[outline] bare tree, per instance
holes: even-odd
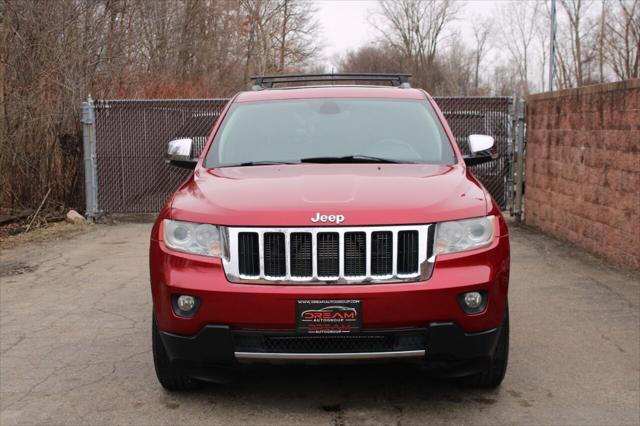
[[[316,37],[319,30],[319,25],[314,18],[315,9],[311,3],[295,0],[280,0],[276,1],[260,0],[243,0],[242,5],[248,20],[247,56],[245,75],[251,69],[259,73],[267,73],[281,71],[293,67],[298,67],[308,64],[319,52],[319,44]]]
[[[606,22],[607,18],[606,9],[605,4],[606,6],[605,0],[601,0],[601,12],[599,22],[600,31],[598,39],[598,51],[599,73],[599,79],[600,83],[604,83],[604,51]]]
[[[313,18],[316,11],[312,3],[298,0],[280,0],[278,23],[279,30],[276,34],[276,43],[278,47],[278,71],[282,72],[293,66],[297,66],[308,63],[309,60],[315,58],[319,52],[321,46],[314,37],[317,36],[319,29],[319,23]]]
[[[569,21],[569,31],[571,43],[571,56],[573,68],[573,73],[576,85],[580,86],[591,80],[587,74],[584,66],[591,63],[594,58],[594,52],[590,49],[585,49],[584,43],[589,41],[585,37],[594,33],[595,22],[589,22],[586,18],[589,8],[593,5],[593,1],[589,0],[560,0],[560,5],[564,10]]]
[[[607,62],[611,67],[617,78],[622,79],[640,78],[640,0],[617,0],[616,4],[612,7],[610,12],[607,16],[606,25],[607,30],[603,42],[607,47],[605,56]]]
[[[9,7],[9,0],[6,0],[0,4],[0,89],[0,167],[5,163],[3,158],[7,151],[5,144],[7,143],[6,136],[6,120],[5,97],[5,66],[7,58],[7,51],[6,46],[10,27],[8,11]],[[4,187],[6,184],[3,178],[5,177],[4,175],[0,177],[0,182]]]
[[[476,51],[467,48],[460,36],[453,36],[449,44],[448,48],[439,53],[436,63],[438,74],[442,76],[437,82],[434,89],[434,93],[445,95],[467,96],[478,93],[475,84],[474,71],[476,63]]]
[[[372,73],[388,73],[399,72],[398,65],[402,59],[399,51],[376,45],[364,46],[356,50],[346,52],[342,57],[338,59],[338,64],[340,72],[353,73],[361,72]]]
[[[501,29],[502,42],[510,56],[513,63],[517,64],[517,68],[520,82],[519,83],[518,91],[526,95],[530,92],[529,77],[530,72],[529,65],[532,53],[532,45],[538,29],[538,20],[540,16],[541,3],[536,0],[531,2],[524,2],[518,3],[514,8],[512,4],[502,4],[500,9]]]
[[[402,0],[396,1],[382,0],[380,4],[380,13],[381,23],[374,23],[383,40],[390,48],[399,50],[403,55],[404,60],[402,64],[403,68],[409,67],[414,75],[414,79],[421,87],[429,87],[433,85],[432,71],[438,48],[444,37],[446,28],[456,16],[458,10],[452,0],[415,0]]]
[[[489,18],[484,20],[473,20],[472,27],[475,45],[474,54],[474,88],[477,94],[479,88],[480,76],[480,67],[482,59],[487,52],[489,38],[493,30],[493,23]]]
[[[538,68],[539,76],[539,86],[532,85],[533,90],[546,90],[547,88],[548,64],[550,45],[550,36],[549,31],[551,23],[548,6],[545,14],[544,9],[540,12],[535,24],[536,25],[535,38],[533,45],[535,51],[537,46],[537,54],[539,58],[539,63],[537,59],[536,62],[540,64]]]
[[[40,202],[44,194],[51,190],[47,204],[81,207],[82,203],[82,153],[79,106],[89,93],[99,98],[118,97],[192,97],[225,96],[246,86],[246,76],[256,72],[267,72],[304,67],[318,50],[313,6],[300,0],[181,0],[167,1],[145,0],[22,0],[18,2],[5,0],[0,3],[0,77],[3,83],[0,89],[0,184],[0,207],[26,208]]]

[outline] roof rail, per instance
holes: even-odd
[[[291,83],[351,81],[386,82],[390,83],[393,87],[407,88],[411,87],[409,83],[409,78],[412,74],[390,74],[368,73],[339,73],[337,74],[288,74],[268,76],[253,76],[249,78],[253,81],[252,90],[256,91],[268,88],[273,88],[274,84]]]

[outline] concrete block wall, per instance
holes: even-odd
[[[559,238],[567,240],[620,266],[640,271],[640,78],[626,81],[533,95],[527,98],[527,134],[525,207],[525,222]]]

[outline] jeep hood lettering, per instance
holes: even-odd
[[[463,166],[388,164],[301,164],[210,169],[199,169],[176,193],[172,202],[171,218],[181,220],[234,226],[335,226],[334,222],[314,223],[310,220],[318,213],[327,215],[339,212],[344,218],[343,226],[406,224],[430,223],[485,215],[487,211],[487,194],[471,174],[466,174]]]

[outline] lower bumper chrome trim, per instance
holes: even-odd
[[[337,360],[360,359],[375,359],[394,358],[421,357],[425,355],[425,350],[410,350],[408,351],[370,352],[342,353],[276,353],[254,352],[235,352],[236,359],[272,360]]]

